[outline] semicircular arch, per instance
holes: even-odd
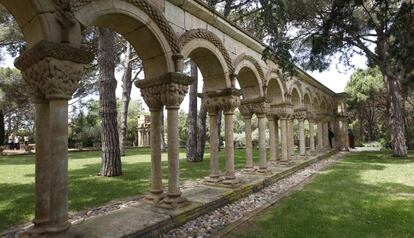
[[[93,1],[83,4],[75,6],[75,11],[74,16],[83,26],[97,26],[109,28],[121,34],[125,39],[129,41],[143,62],[144,72],[146,78],[153,78],[168,72],[176,72],[173,56],[179,54],[180,49],[177,37],[161,12],[145,0],[128,1],[124,0],[102,0],[100,1]]]
[[[233,86],[229,75],[234,71],[229,54],[219,38],[213,33],[204,29],[194,29],[187,32],[180,36],[179,40],[181,48],[181,53],[184,58],[191,58],[197,65],[199,67],[205,82],[205,90],[208,91],[224,89]]]
[[[254,63],[255,62],[244,57],[238,57],[235,62],[235,66],[234,73],[236,75],[242,90],[243,96],[245,98],[252,99],[250,98],[262,97],[264,96],[263,89],[264,75],[259,65]]]

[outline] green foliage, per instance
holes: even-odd
[[[361,143],[386,138],[390,132],[384,130],[388,124],[387,100],[384,95],[386,94],[382,76],[378,67],[365,69],[366,70],[359,69],[351,76],[351,80],[347,84],[345,90],[348,95],[348,109],[351,113],[350,117],[352,129],[357,132],[357,142]]]
[[[22,78],[19,70],[10,68],[0,68],[0,110],[2,110],[4,117],[5,134],[7,135],[13,133],[20,135],[33,135],[34,120],[33,105],[30,103],[29,98],[25,89],[25,84]]]

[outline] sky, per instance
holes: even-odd
[[[338,62],[337,58],[334,58],[330,68],[328,70],[321,72],[307,72],[312,76],[318,81],[320,82],[336,93],[344,92],[345,87],[351,76],[354,71],[358,68],[366,68],[366,60],[364,56],[356,55],[351,59],[352,64],[356,67],[349,69],[347,69],[340,64]],[[3,54],[4,60],[0,63],[0,67],[14,67],[13,63],[14,59],[7,54]],[[120,98],[122,94],[121,81],[122,71],[117,71],[115,75],[118,81],[116,96]],[[134,85],[131,94],[132,102],[142,98],[138,89]],[[189,98],[188,100],[188,94],[184,99],[181,105],[181,109],[188,113]],[[199,87],[198,91],[201,92],[202,83],[199,83]],[[199,80],[202,80],[202,77],[199,71]],[[144,108],[148,111],[148,108],[144,104]],[[198,107],[201,103],[199,98]]]

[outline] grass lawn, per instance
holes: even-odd
[[[271,208],[262,214],[254,218],[251,224],[240,227],[237,237],[318,237],[388,237],[414,237],[414,153],[410,152],[410,159],[404,160],[391,158],[387,152],[370,153],[351,154],[344,160],[323,172],[301,190],[282,200],[279,206]]]
[[[102,205],[112,200],[125,197],[147,193],[150,185],[150,149],[132,149],[127,151],[127,156],[122,158],[124,176],[108,178],[95,176],[100,168],[100,152],[83,152],[69,153],[69,209],[77,211]],[[0,157],[0,232],[10,226],[30,221],[33,217],[34,211],[34,155],[28,156]],[[181,181],[205,177],[209,175],[210,171],[210,163],[208,150],[207,149],[204,162],[190,163],[185,161],[185,152],[183,149],[180,154],[180,171]],[[236,168],[241,168],[244,166],[245,154],[244,150],[235,150]],[[165,186],[167,183],[167,156],[164,152],[162,165],[164,178],[163,180]],[[220,167],[224,171],[224,149],[220,154]],[[259,161],[256,149],[254,152],[254,160]]]

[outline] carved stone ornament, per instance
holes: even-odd
[[[304,107],[297,107],[299,108],[295,108],[294,111],[294,115],[296,119],[300,120],[304,120],[307,116],[307,109]]]
[[[141,91],[143,97],[145,101],[150,108],[158,108],[165,104],[168,107],[179,107],[184,98],[188,91],[188,86],[192,84],[194,78],[181,73],[173,72],[169,72],[171,73],[166,73],[156,78],[140,80],[136,81],[135,85],[142,90]]]
[[[265,97],[258,97],[258,98],[246,100],[246,99],[241,101],[241,106],[238,108],[243,107],[248,108],[249,111],[257,115],[261,115],[265,114],[267,110],[266,111],[265,101]]]
[[[270,107],[268,114],[270,114],[282,119],[292,118],[294,112],[293,108],[293,104],[289,103],[280,103],[278,104],[271,104]]]
[[[23,78],[28,86],[31,96],[36,99],[40,98],[57,99],[70,99],[72,95],[78,86],[78,82],[81,78],[87,64],[91,61],[93,56],[89,53],[85,51],[65,45],[45,41],[41,41],[33,47],[25,52],[16,59],[15,66],[22,71]]]
[[[241,96],[240,90],[238,90],[234,88],[228,88],[230,89],[226,89],[218,91],[210,92],[206,92],[206,96],[203,101],[203,105],[202,105],[207,112],[212,113],[216,113],[220,111],[224,111],[226,113],[233,113],[236,108],[239,107],[240,103],[240,94]]]

